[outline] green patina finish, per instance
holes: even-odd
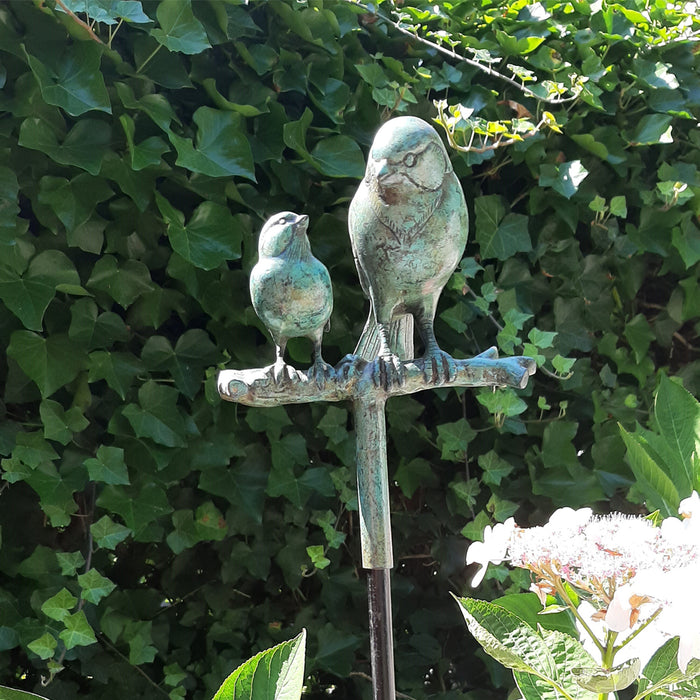
[[[390,569],[393,565],[390,519],[384,407],[388,398],[442,386],[524,386],[535,370],[535,361],[524,356],[499,359],[494,348],[470,360],[456,360],[439,347],[432,328],[439,296],[462,256],[468,233],[468,214],[463,192],[438,134],[428,123],[414,117],[398,117],[387,122],[378,132],[370,150],[366,174],[353,199],[349,210],[349,233],[362,288],[370,302],[370,315],[354,354],[348,355],[334,368],[322,360],[321,341],[332,311],[331,281],[325,266],[312,255],[306,233],[308,217],[285,211],[270,218],[261,231],[258,262],[251,273],[250,288],[254,309],[270,332],[276,347],[276,362],[271,366],[255,369],[222,371],[217,380],[222,398],[252,406],[273,406],[289,403],[350,400],[353,404],[356,432],[356,452],[363,566],[368,569]],[[308,371],[297,370],[283,362],[287,339],[307,336],[314,342],[314,362]],[[424,355],[414,358],[414,324],[423,342]]]

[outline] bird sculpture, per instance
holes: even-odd
[[[416,117],[402,116],[388,121],[379,129],[371,146],[365,175],[351,203],[349,211],[349,234],[362,288],[370,302],[369,316],[355,353],[366,360],[381,359],[393,380],[402,381],[401,360],[414,359],[413,334],[414,320],[424,345],[424,373],[428,381],[440,383],[454,377],[456,361],[438,347],[433,327],[437,303],[442,290],[461,259],[468,235],[468,212],[463,192],[439,135],[428,123]]]
[[[277,383],[300,377],[294,369],[285,363],[284,356],[288,339],[307,336],[313,341],[314,361],[307,375],[322,384],[333,368],[322,359],[322,338],[324,331],[329,329],[333,302],[331,282],[328,270],[312,253],[307,235],[308,216],[286,211],[270,217],[261,230],[258,246],[259,257],[250,274],[250,292],[254,310],[268,330],[276,347],[276,362],[271,366],[273,380]]]

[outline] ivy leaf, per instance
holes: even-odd
[[[135,23],[148,23],[152,21],[144,12],[140,0],[63,0],[66,9],[74,13],[85,13],[94,21],[111,25],[116,24],[120,19]],[[57,3],[56,10],[64,12],[63,7]]]
[[[129,489],[119,486],[107,486],[97,499],[97,503],[103,508],[122,517],[128,528],[133,532],[136,539],[146,534],[148,526],[159,518],[172,512],[173,510],[163,489],[154,484],[148,484],[138,489]],[[113,541],[116,536],[115,530],[111,530],[110,534]]]
[[[209,493],[225,498],[235,507],[239,508],[257,523],[261,523],[265,492],[268,480],[268,466],[264,463],[268,460],[259,445],[253,445],[246,449],[246,457],[233,463],[232,466],[211,468],[202,472],[199,482],[199,488]]]
[[[102,445],[97,448],[97,457],[85,460],[84,464],[87,469],[91,480],[108,484],[130,484],[127,467],[124,461],[124,450],[116,447]]]
[[[128,331],[122,318],[116,314],[110,311],[99,313],[97,305],[93,299],[80,299],[71,305],[71,322],[68,332],[69,338],[75,342],[85,346],[90,350],[98,348],[110,348],[116,341],[125,342],[128,338]]]
[[[126,539],[133,531],[129,528],[114,522],[109,516],[105,515],[90,526],[90,530],[98,545],[101,548],[112,550],[120,543]]]
[[[143,365],[139,360],[129,353],[101,351],[91,352],[88,359],[88,381],[92,383],[101,380],[105,380],[110,388],[117,392],[122,399],[126,398],[127,392],[134,380],[143,370]]]
[[[43,62],[25,51],[27,61],[40,86],[42,97],[46,103],[59,106],[72,116],[78,116],[88,111],[94,110],[112,113],[109,98],[100,67],[102,52],[101,48],[94,42],[77,42],[67,47],[62,53],[52,54],[51,62]]]
[[[239,259],[241,255],[242,232],[238,223],[226,207],[210,201],[204,202],[196,208],[189,222],[185,226],[183,214],[177,210],[160,194],[156,192],[156,203],[167,224],[167,232],[173,249],[186,260],[201,269],[210,270],[217,268],[225,261]]]
[[[205,30],[201,23],[193,14],[190,0],[163,0],[159,3],[156,13],[160,28],[153,29],[150,33],[158,42],[172,51],[190,54],[197,54],[211,47]]]
[[[39,202],[48,206],[52,209],[69,232],[72,232],[90,219],[96,206],[115,195],[105,179],[85,174],[81,174],[69,181],[64,178],[46,176],[41,179],[39,193]]]
[[[27,329],[42,331],[44,313],[58,290],[73,294],[84,294],[88,293],[80,286],[80,279],[74,265],[63,252],[55,250],[46,250],[33,259],[25,273],[21,275],[11,268],[0,266],[0,297],[6,305],[23,323]]]
[[[59,634],[59,638],[63,641],[67,649],[71,649],[77,646],[89,646],[97,641],[94,633],[86,617],[84,612],[81,610],[63,619],[65,629]]]
[[[245,133],[242,117],[234,112],[218,110],[203,106],[196,110],[192,118],[197,127],[196,146],[188,139],[169,131],[168,136],[178,152],[177,164],[194,172],[215,177],[226,177],[237,176],[244,177],[255,182],[254,166],[251,148]]]
[[[53,657],[57,645],[57,641],[51,633],[47,632],[27,645],[28,649],[38,655],[41,659],[45,660]],[[0,686],[0,695],[3,699],[12,700],[14,696],[5,694]],[[26,698],[36,698],[37,696],[30,694],[26,694]]]
[[[65,411],[60,403],[45,398],[40,405],[40,415],[44,428],[44,434],[45,438],[57,441],[64,445],[71,441],[74,433],[79,433],[88,427],[89,423],[78,406],[74,406]]]
[[[293,700],[301,696],[304,678],[304,667],[306,636],[306,630],[303,631],[293,639],[261,652],[237,668],[224,682],[215,694],[213,700],[234,700],[238,698],[272,698]]]
[[[82,589],[81,598],[94,604],[98,604],[101,599],[109,595],[117,586],[107,578],[103,576],[95,569],[91,569],[85,573],[77,577],[78,582]]]
[[[628,134],[627,139],[630,145],[635,146],[641,146],[662,143],[672,143],[673,141],[671,124],[673,117],[661,114],[650,114],[642,117],[639,121],[634,129]]]
[[[18,145],[43,152],[56,162],[63,165],[74,165],[94,175],[99,173],[102,161],[108,150],[111,138],[111,127],[105,122],[88,118],[80,119],[61,141],[55,131],[43,119],[29,117],[21,123]]]
[[[79,346],[75,345],[65,334],[57,334],[44,338],[30,331],[15,331],[11,336],[7,352],[19,365],[25,373],[39,387],[42,397],[46,398],[73,380],[84,366],[85,358]]]
[[[499,195],[486,195],[475,199],[476,229],[476,239],[479,244],[482,258],[497,258],[505,261],[518,252],[529,252],[532,248],[528,228],[528,219],[524,215],[510,213],[506,215],[503,200]]]
[[[176,405],[178,394],[176,390],[170,387],[160,385],[153,381],[148,381],[138,391],[139,405],[129,404],[123,409],[123,414],[130,423],[137,437],[148,437],[158,444],[168,447],[185,447],[185,423]]]
[[[61,569],[61,575],[69,577],[74,576],[78,568],[82,567],[85,563],[85,560],[81,552],[78,551],[74,552],[56,552],[56,557]]]
[[[74,608],[77,603],[77,598],[70,593],[66,588],[62,588],[59,592],[45,601],[41,607],[41,611],[50,618],[54,620],[61,621],[65,619],[71,614],[70,611]]]
[[[330,137],[322,140],[312,149],[311,156],[313,164],[322,174],[332,177],[347,177],[360,179],[364,176],[365,168],[365,162],[360,148],[356,142],[347,136],[340,135]]]
[[[121,266],[115,257],[110,255],[104,255],[95,264],[86,285],[87,287],[104,293],[126,309],[140,296],[153,288],[149,270],[141,261],[127,259]]]
[[[548,164],[543,164],[540,168],[539,186],[544,187],[550,187],[569,200],[578,190],[581,183],[588,175],[588,171],[583,165],[580,160],[575,160],[558,165]]]

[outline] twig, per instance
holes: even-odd
[[[82,20],[73,12],[66,6],[62,0],[56,0],[57,5],[59,5],[64,12],[69,16],[78,24],[86,30],[91,38],[96,42],[104,45],[104,43],[95,33],[88,23]]]
[[[361,678],[367,681],[372,682],[372,678],[367,673],[356,671],[352,671],[349,675],[351,677],[353,676]],[[417,700],[411,696],[406,694],[396,691],[396,698],[403,698],[407,700]]]
[[[553,99],[539,96],[533,91],[512,78],[501,73],[478,61],[459,54],[454,51],[429,40],[403,27],[397,22],[379,12],[375,8],[371,8],[356,0],[343,0],[348,3],[362,8],[369,14],[376,16],[391,25],[399,32],[453,59],[467,64],[491,76],[504,81],[515,87],[526,95],[539,101],[551,104],[563,104],[578,99],[578,94],[567,98]]]

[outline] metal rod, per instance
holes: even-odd
[[[392,622],[390,570],[393,566],[386,446],[385,398],[374,391],[372,395],[357,399],[354,403],[359,510],[363,566],[367,571],[371,663],[374,700],[395,700],[394,656]]]
[[[362,555],[362,566],[367,569],[389,569],[393,567],[392,539],[390,517],[386,446],[385,399],[375,394],[357,399],[354,403],[358,494]]]
[[[373,690],[373,700],[396,700],[395,684],[390,575],[390,569],[369,569],[367,573],[367,580],[369,612],[370,651],[371,659]]]

